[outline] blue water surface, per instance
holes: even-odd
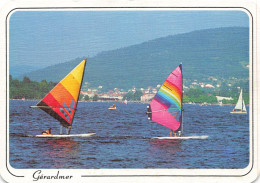
[[[224,105],[225,106],[211,105],[204,106],[196,105],[184,104],[184,132],[183,136],[208,135],[209,139],[169,140],[151,140],[152,137],[161,136],[169,136],[169,129],[147,119],[145,112],[147,104],[139,103],[130,103],[126,105],[122,103],[117,103],[117,110],[113,111],[107,109],[114,103],[83,102],[79,102],[71,132],[71,134],[93,133],[97,134],[89,138],[35,138],[34,136],[49,128],[53,128],[53,134],[59,134],[59,123],[54,119],[44,112],[38,109],[28,108],[32,105],[36,105],[37,101],[22,101],[10,100],[9,119],[9,163],[14,168],[81,168],[88,169],[93,168],[97,169],[102,168],[188,168],[210,168],[217,169],[221,168],[234,169],[241,169],[247,167],[249,163],[249,115],[243,115],[229,114],[234,106]]]

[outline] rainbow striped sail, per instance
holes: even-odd
[[[147,112],[149,119],[150,119],[170,129],[175,131],[179,131],[180,129],[182,118],[182,95],[183,97],[182,90],[182,64],[180,64],[176,69],[172,71],[159,90],[151,102],[148,108],[148,112]]]
[[[71,127],[72,125],[78,101],[80,89],[81,88],[84,72],[85,71],[86,59],[85,59],[78,65],[64,78],[35,106],[39,108],[47,113],[51,116],[59,121],[62,126],[67,127]]]

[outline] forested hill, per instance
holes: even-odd
[[[174,35],[156,39],[140,44],[114,50],[110,51],[102,52],[94,57],[88,59],[84,80],[90,83],[90,87],[95,87],[101,85],[106,89],[119,88],[128,89],[135,85],[137,88],[151,86],[155,86],[162,83],[171,71],[177,67],[181,61],[183,64],[183,71],[185,80],[199,80],[212,76],[218,78],[228,78],[232,77],[241,78],[248,78],[249,74],[247,66],[249,62],[249,29],[240,27],[230,27],[228,28],[222,28],[201,30],[183,34]],[[55,65],[39,70],[25,74],[32,80],[40,81],[44,80],[57,82],[61,79],[80,62],[84,58],[78,58],[72,61]],[[86,49],[86,56],[88,52]]]

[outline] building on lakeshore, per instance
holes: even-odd
[[[94,97],[96,93],[92,91],[82,91],[79,93],[85,96],[88,95],[90,97]]]
[[[115,100],[119,101],[123,100],[123,95],[116,92],[111,92],[111,91],[107,93],[102,93],[98,95],[99,99],[99,100],[110,101],[115,101]]]
[[[233,100],[233,98],[232,97],[228,97],[216,96],[216,97],[218,101],[219,102],[223,100],[223,99],[228,100]]]
[[[141,96],[141,102],[147,102],[151,100],[155,95],[156,94],[145,94]]]
[[[206,84],[205,87],[208,88],[216,88],[211,84]]]

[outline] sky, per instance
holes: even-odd
[[[25,11],[17,10],[10,15],[9,22],[9,63],[10,67],[24,65],[38,68],[42,68],[47,66],[72,60],[78,57],[93,57],[98,53],[103,51],[112,50],[137,44],[157,38],[204,29],[235,26],[244,27],[249,27],[249,18],[247,14],[240,10],[234,11],[210,10],[205,11],[191,10],[131,10],[92,11],[88,10],[80,11]]]

